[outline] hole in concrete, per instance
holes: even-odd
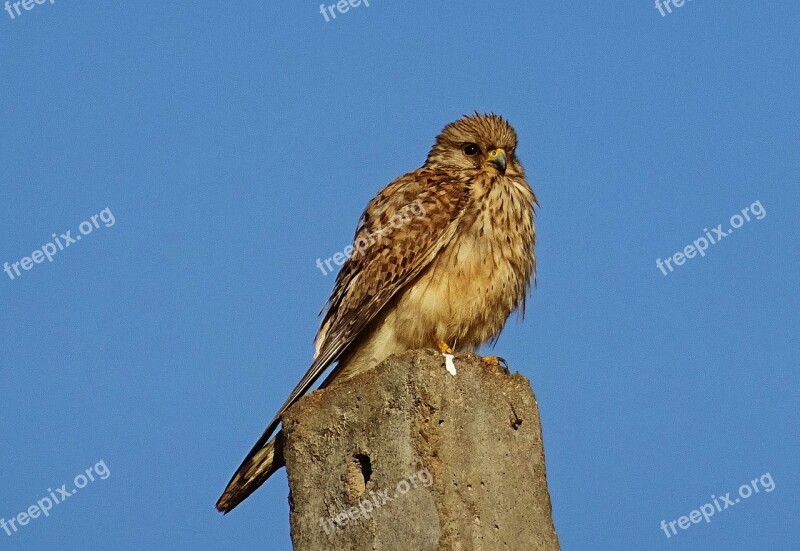
[[[522,424],[523,420],[517,414],[513,404],[510,403],[511,410],[513,415],[513,418],[511,422],[511,426],[513,430],[518,430],[519,426]]]
[[[353,502],[362,496],[366,491],[366,487],[372,475],[372,470],[370,458],[365,454],[355,454],[350,462],[347,463],[346,472],[343,478],[345,494],[349,502]]]
[[[357,463],[359,467],[364,480],[364,486],[366,486],[370,479],[372,474],[372,470],[370,458],[365,454],[357,454],[353,457]]]

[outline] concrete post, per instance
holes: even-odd
[[[291,528],[295,551],[427,550],[546,551],[560,550],[552,519],[538,407],[528,380],[518,374],[508,375],[504,369],[489,367],[473,354],[454,356],[455,375],[446,369],[444,355],[431,350],[417,350],[389,358],[372,371],[304,397],[284,415],[285,455],[290,488]]]

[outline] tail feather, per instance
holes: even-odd
[[[303,395],[307,392],[337,355],[342,351],[339,347],[320,354],[287,399],[248,454],[230,481],[215,507],[226,515],[257,489],[273,474],[285,464],[283,454],[284,437],[282,431],[278,431],[273,438],[269,438],[281,422],[281,415]],[[341,361],[320,387],[326,387],[342,370],[344,363]]]
[[[284,465],[283,447],[284,441],[283,434],[280,430],[276,435],[250,457],[239,467],[216,504],[216,509],[225,514],[230,512],[257,489],[271,476]]]

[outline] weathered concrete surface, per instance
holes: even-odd
[[[286,441],[284,450],[290,487],[292,537],[296,551],[362,550],[399,551],[457,550],[514,551],[559,550],[546,482],[540,420],[536,401],[528,380],[518,374],[507,375],[502,368],[490,368],[475,355],[455,355],[456,376],[445,370],[445,356],[432,350],[419,350],[391,357],[373,371],[306,396],[283,416]]]

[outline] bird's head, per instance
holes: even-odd
[[[439,135],[427,157],[426,166],[436,166],[461,169],[483,170],[506,174],[512,177],[524,177],[524,172],[515,155],[517,143],[517,134],[508,122],[499,115],[474,113],[474,115],[465,116],[446,126]]]

